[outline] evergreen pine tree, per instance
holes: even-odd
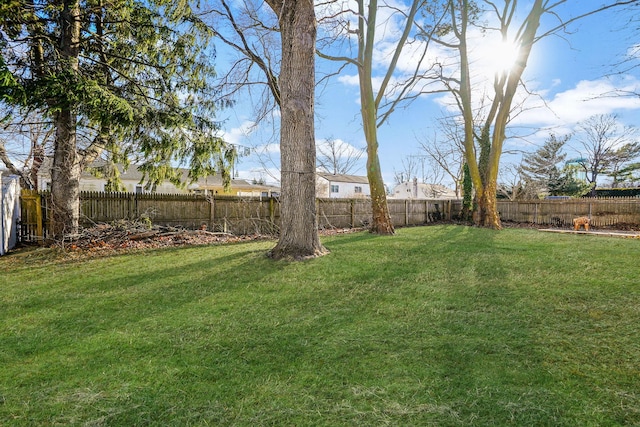
[[[569,136],[558,138],[552,133],[546,141],[544,145],[534,152],[524,156],[521,164],[519,170],[524,182],[533,187],[534,192],[546,191],[553,196],[562,191],[563,183],[567,177],[563,177],[562,169],[557,166],[565,160],[566,154],[561,152],[564,145],[568,140]]]
[[[15,108],[42,111],[55,129],[52,175],[52,232],[54,239],[77,232],[79,215],[79,175],[98,155],[114,162],[126,163],[132,159],[138,161],[151,186],[168,178],[177,184],[180,177],[173,166],[178,162],[189,165],[192,179],[218,170],[227,171],[226,164],[233,159],[233,153],[216,134],[218,125],[214,120],[213,91],[209,83],[213,74],[213,50],[207,48],[212,33],[192,12],[187,1],[143,0],[15,0],[0,6],[0,101]]]

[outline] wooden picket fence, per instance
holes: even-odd
[[[240,235],[253,234],[277,234],[280,222],[280,208],[278,198],[188,195],[87,192],[81,192],[80,215],[81,226],[88,227],[98,223],[108,223],[120,220],[137,220],[148,218],[154,224],[196,229],[206,225],[208,230],[228,232]],[[348,228],[365,227],[371,223],[371,205],[368,199],[327,199],[317,199],[318,222],[320,228]],[[395,226],[419,225],[439,220],[451,219],[452,208],[457,201],[443,200],[389,200],[389,207],[392,220]],[[51,194],[22,191],[22,211],[21,240],[27,242],[41,241],[48,236],[48,214],[51,204]]]
[[[508,201],[499,200],[497,204],[501,219],[505,221],[562,227],[570,227],[574,218],[584,216],[591,218],[591,226],[604,228],[623,225],[640,226],[640,198],[581,198],[579,199],[554,200]]]
[[[235,234],[277,234],[280,222],[280,202],[274,198],[187,195],[81,192],[81,225],[87,227],[99,223],[108,223],[120,220],[137,220],[148,218],[154,224],[196,229],[206,225],[208,230],[229,232]],[[536,200],[528,201],[498,201],[498,208],[502,220],[548,226],[570,227],[574,217],[589,216],[594,227],[605,227],[623,224],[640,226],[640,198],[610,198],[604,199]],[[392,221],[395,227],[422,225],[442,220],[449,221],[458,215],[462,204],[460,200],[400,200],[388,199],[388,205]],[[367,227],[371,222],[371,205],[369,199],[332,199],[325,198],[316,200],[319,228],[348,228]],[[20,236],[22,241],[41,241],[48,236],[48,214],[51,203],[50,193],[22,192],[22,215]]]

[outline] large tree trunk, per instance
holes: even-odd
[[[54,239],[59,240],[70,234],[78,233],[80,210],[80,168],[77,156],[76,135],[76,123],[77,119],[73,105],[69,101],[61,99],[55,99],[60,109],[54,114],[54,125],[56,129],[53,158],[53,163],[51,169],[51,197],[52,201],[51,232]],[[68,76],[77,75],[80,38],[80,6],[77,0],[64,0],[60,17],[61,23],[59,72]]]
[[[500,217],[497,208],[497,186],[490,184],[486,185],[482,194],[482,197],[477,200],[477,210],[473,217],[476,224],[485,227],[492,228],[498,230],[502,228]]]
[[[371,232],[383,235],[391,235],[395,232],[388,207],[385,188],[382,176],[377,149],[378,149],[378,143],[367,140],[368,149],[367,168],[367,175],[370,186],[372,211],[372,223],[370,228]],[[376,137],[374,132],[374,138]]]
[[[77,233],[79,225],[79,189],[80,169],[77,157],[76,134],[77,117],[70,102],[60,99],[55,99],[61,106],[59,111],[54,114],[54,125],[56,129],[53,164],[51,173],[52,183],[52,206],[51,227],[52,237],[57,240],[62,239],[65,235]],[[65,0],[61,14],[60,61],[59,71],[69,76],[77,75],[79,68],[80,18],[80,9],[78,0]]]
[[[68,109],[55,114],[55,123],[56,131],[53,162],[51,172],[52,186],[51,184],[52,206],[51,227],[52,237],[56,240],[61,240],[66,235],[77,233],[79,225],[79,216],[80,196],[79,187],[80,169],[76,151],[76,116]]]
[[[316,25],[313,0],[286,2],[272,0],[267,2],[279,17],[282,45],[282,62],[280,75],[281,107],[281,216],[280,237],[278,243],[270,252],[270,256],[276,259],[285,258],[294,258],[298,259],[318,256],[327,252],[320,242],[318,234],[318,224],[316,212],[316,198],[315,175],[316,160],[314,119],[315,59]]]

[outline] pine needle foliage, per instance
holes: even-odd
[[[2,48],[0,67],[0,95],[5,107],[17,116],[27,110],[39,110],[47,118],[63,110],[71,110],[77,117],[78,150],[80,161],[87,165],[98,156],[117,163],[139,162],[151,186],[168,178],[178,184],[181,178],[174,167],[176,163],[190,168],[190,179],[227,169],[234,156],[232,151],[218,135],[219,124],[215,119],[214,90],[210,83],[215,75],[213,64],[216,52],[211,43],[212,31],[200,21],[188,1],[91,0],[58,2],[49,0],[13,0],[0,5],[0,44]],[[63,55],[60,35],[68,21],[68,10],[72,7],[79,7],[79,15],[70,19],[79,20],[79,38],[77,42],[77,67],[69,67]]]

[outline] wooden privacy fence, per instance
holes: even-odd
[[[82,192],[80,198],[80,225],[86,227],[99,223],[106,223],[121,220],[135,220],[149,218],[153,224],[175,226],[196,229],[206,225],[208,230],[228,232],[236,234],[277,234],[280,222],[280,202],[274,198],[186,195],[86,192]],[[364,199],[317,199],[318,220],[320,228],[351,228],[367,226],[371,223],[371,202]],[[439,220],[451,219],[453,207],[457,201],[443,200],[389,200],[389,209],[394,226],[419,225]],[[48,214],[51,204],[50,193],[23,192],[21,235],[23,241],[39,241],[48,236]]]
[[[81,225],[85,226],[122,220],[136,220],[148,218],[153,224],[185,227],[193,229],[200,228],[204,225],[211,231],[222,231],[237,234],[277,234],[280,222],[280,202],[274,198],[186,195],[84,192],[81,196]],[[640,225],[640,198],[613,198],[608,199],[535,200],[531,201],[498,201],[498,208],[502,220],[565,227],[570,227],[573,218],[580,216],[590,216],[595,227],[605,227],[620,224]],[[461,209],[461,200],[400,200],[388,199],[388,205],[392,221],[395,227],[418,225],[455,218]],[[348,228],[365,227],[371,224],[371,202],[367,199],[324,199],[317,199],[318,224],[320,228]],[[50,194],[22,191],[21,241],[37,241],[47,237],[47,216],[51,201]]]
[[[498,201],[497,205],[502,221],[508,221],[565,227],[570,227],[574,218],[584,216],[591,218],[591,224],[596,227],[609,227],[623,224],[640,225],[640,198],[584,198],[580,199],[552,200],[512,201]]]

